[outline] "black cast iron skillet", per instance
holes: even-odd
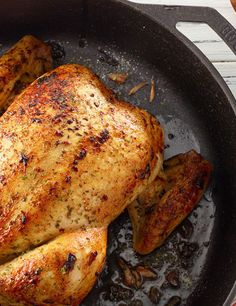
[[[161,121],[166,133],[166,157],[195,148],[214,164],[214,173],[211,186],[198,207],[189,218],[194,225],[194,232],[191,238],[186,241],[177,231],[170,237],[165,245],[148,256],[140,257],[132,251],[132,233],[127,216],[124,214],[110,226],[107,265],[96,286],[82,305],[152,305],[147,295],[151,286],[156,286],[162,294],[160,305],[164,305],[171,296],[176,295],[182,298],[181,305],[222,305],[226,298],[236,278],[236,157],[236,106],[234,98],[220,75],[202,53],[188,40],[176,30],[175,26],[178,21],[199,21],[208,23],[222,37],[232,50],[236,53],[236,32],[230,24],[213,9],[196,7],[138,5],[124,1],[108,0],[91,1],[71,0],[47,0],[35,1],[25,0],[17,1],[9,0],[1,3],[0,18],[0,38],[2,45],[1,50],[5,50],[25,34],[31,34],[60,44],[65,50],[56,49],[56,65],[71,62],[80,63],[90,67],[119,95],[133,103],[150,111]],[[117,259],[120,255],[134,265],[142,261],[151,266],[158,274],[157,281],[145,282],[142,289],[120,292],[116,284],[122,285],[121,272],[117,265]],[[132,97],[127,97],[127,92],[135,83],[153,78],[157,81],[157,96],[154,102],[148,103],[149,88],[144,89]],[[165,288],[165,272],[169,269],[176,269],[180,272],[181,284],[180,289]],[[107,73],[116,71],[129,72],[129,79],[123,86],[118,86],[107,80]],[[183,255],[182,248],[187,246],[188,256]]]

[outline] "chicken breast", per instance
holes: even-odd
[[[105,257],[107,226],[115,218],[154,180],[162,164],[163,132],[158,122],[148,113],[124,102],[117,101],[113,95],[89,69],[78,65],[64,65],[46,74],[38,79],[19,95],[0,119],[0,260],[5,263],[0,266],[0,305],[78,305],[94,284],[97,274],[101,271]]]
[[[0,57],[0,109],[5,110],[12,102],[17,95],[26,87],[37,78],[41,75],[48,71],[52,69],[52,63],[51,48],[40,40],[31,35],[25,36],[18,42],[8,51]]]
[[[163,132],[156,119],[146,112],[124,102],[117,101],[92,72],[80,65],[64,65],[41,77],[31,85],[17,98],[0,120],[0,197],[1,201],[0,208],[1,213],[0,224],[0,259],[4,261],[20,253],[45,242],[65,232],[72,230],[105,227],[124,210],[126,206],[134,200],[156,176],[162,163],[163,137]]]

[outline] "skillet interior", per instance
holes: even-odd
[[[185,298],[190,295],[186,302],[187,305],[222,305],[236,277],[236,245],[234,241],[236,226],[235,194],[236,190],[236,165],[235,161],[236,153],[235,140],[236,122],[235,115],[224,92],[198,58],[177,38],[159,24],[129,7],[116,1],[101,0],[97,1],[45,1],[32,2],[27,0],[15,1],[10,0],[1,5],[0,20],[0,34],[3,51],[25,34],[31,34],[60,43],[65,48],[65,56],[57,60],[57,64],[72,62],[83,64],[90,67],[121,97],[151,112],[161,121],[166,133],[166,144],[170,146],[165,151],[166,158],[173,155],[193,148],[200,152],[213,163],[215,169],[211,189],[207,194],[190,218],[196,226],[191,241],[198,243],[199,247],[193,256],[194,266],[181,273],[182,281],[181,290],[162,289],[162,304],[172,295],[179,295]],[[126,215],[122,215],[110,228],[110,241],[108,251],[108,264],[97,286],[82,305],[113,305],[120,302],[105,300],[103,292],[108,290],[112,282],[120,284],[120,272],[116,264],[117,256],[121,255],[134,264],[141,261],[149,262],[158,273],[158,279],[154,282],[146,282],[143,290],[136,291],[134,299],[142,300],[144,305],[152,305],[145,294],[152,285],[160,286],[163,282],[165,269],[171,264],[178,268],[180,260],[175,261],[175,246],[181,238],[176,232],[164,247],[145,258],[138,257],[132,252],[130,227]],[[153,103],[148,103],[149,89],[145,88],[133,97],[128,97],[127,92],[134,85],[144,80],[149,80],[153,77],[157,82],[157,97]],[[129,80],[123,85],[119,86],[107,80],[107,73],[117,71],[129,72]]]

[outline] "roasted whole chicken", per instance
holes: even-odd
[[[200,199],[207,185],[212,166],[194,151],[173,158],[163,163],[163,131],[156,119],[147,112],[122,101],[118,101],[114,96],[90,70],[79,65],[63,65],[41,76],[16,97],[0,120],[0,211],[0,301],[0,305],[78,305],[91,289],[103,267],[106,254],[107,226],[128,207],[134,230],[134,247],[138,253],[147,254],[157,247],[189,213]]]

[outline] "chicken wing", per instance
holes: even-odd
[[[148,254],[163,243],[170,234],[188,215],[200,200],[207,186],[212,169],[211,164],[194,151],[175,156],[164,162],[164,169],[148,187],[128,208],[129,215],[133,226],[133,235],[134,247],[137,252],[141,254]]]

